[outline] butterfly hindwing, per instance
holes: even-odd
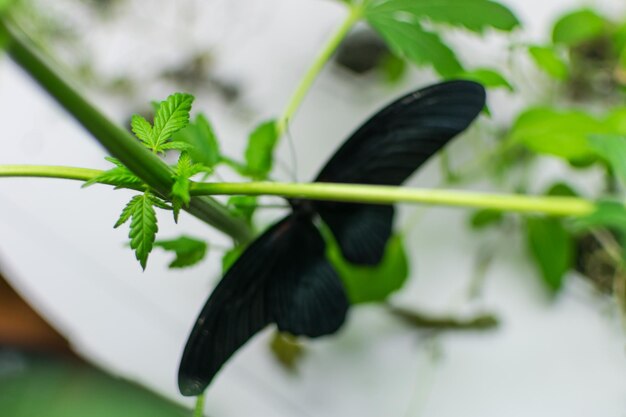
[[[214,290],[201,312],[188,340],[179,369],[179,388],[183,395],[198,395],[202,393],[226,361],[247,341],[270,323],[275,322],[282,331],[314,337],[335,332],[344,321],[348,305],[344,289],[335,272],[324,257],[325,245],[318,231],[309,218],[291,215],[272,226],[248,247],[228,271]]]
[[[434,85],[407,95],[395,101],[376,114],[357,130],[340,148],[321,171],[315,181],[322,182],[356,183],[386,185],[398,185],[405,181],[413,172],[457,134],[464,130],[478,116],[485,103],[485,91],[481,85],[470,81],[450,81]],[[356,264],[375,265],[381,260],[385,246],[391,234],[394,209],[370,204],[354,204],[317,201],[314,206],[333,233],[346,259]]]
[[[342,282],[335,271],[326,258],[325,253],[326,245],[320,233],[309,219],[296,220],[294,231],[297,240],[292,241],[295,248],[291,261],[272,282],[269,303],[272,307],[273,319],[277,325],[279,330],[297,336],[318,337],[336,332],[344,322],[349,303]]]

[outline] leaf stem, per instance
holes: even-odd
[[[196,401],[194,410],[193,417],[204,417],[204,413],[205,393],[202,393],[196,397]]]
[[[270,195],[291,198],[377,204],[414,203],[460,207],[483,208],[509,212],[534,213],[558,216],[585,216],[595,211],[596,205],[592,201],[576,197],[544,196],[533,196],[514,194],[481,193],[457,190],[421,189],[392,186],[328,183],[287,183],[265,182],[217,183],[191,182],[190,193],[195,196],[206,195]],[[46,177],[87,181],[103,172],[92,169],[58,166],[0,165],[0,177]]]
[[[37,50],[33,43],[23,31],[6,18],[0,21],[0,34],[5,34],[10,41],[8,51],[12,59],[24,70],[64,108],[115,157],[121,161],[133,172],[158,193],[165,197],[169,195],[173,181],[171,169],[156,156],[148,151],[128,132],[112,122],[96,108],[53,68],[46,58]],[[192,199],[187,211],[207,223],[215,227],[238,241],[246,241],[251,238],[252,232],[245,222],[231,216],[226,208],[214,200],[207,197]]]
[[[308,91],[326,63],[330,58],[349,31],[362,16],[363,10],[363,6],[359,4],[351,4],[349,10],[349,14],[338,29],[333,34],[303,77],[290,99],[284,111],[276,123],[277,132],[279,137],[283,135],[289,122],[302,102]]]

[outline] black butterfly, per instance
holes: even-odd
[[[372,265],[379,263],[392,230],[394,207],[390,205],[361,204],[303,200],[289,200],[293,212],[271,227],[250,245],[225,275],[213,292],[202,310],[187,342],[179,369],[179,389],[183,395],[198,395],[204,391],[221,367],[248,339],[271,323],[275,323],[280,331],[299,336],[317,337],[333,333],[344,323],[349,303],[341,280],[325,256],[325,242],[313,222],[317,215],[330,228],[345,258],[354,264]],[[322,182],[398,185],[405,181],[418,167],[475,119],[485,105],[485,91],[481,85],[470,81],[448,81],[409,94],[393,102],[371,118],[350,137],[323,168],[315,181]]]

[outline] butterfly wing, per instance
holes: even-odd
[[[179,370],[179,389],[183,395],[198,395],[203,392],[226,361],[248,340],[270,323],[276,322],[280,330],[287,331],[296,335],[319,336],[336,331],[345,319],[348,303],[343,287],[336,274],[324,257],[325,249],[324,241],[310,219],[291,215],[274,225],[250,245],[225,275],[211,295],[200,313],[185,347]]]
[[[388,185],[398,185],[405,181],[413,172],[457,134],[465,130],[485,106],[485,90],[479,83],[458,80],[440,83],[409,94],[395,101],[376,114],[357,130],[340,148],[321,171],[315,181]],[[314,202],[316,209],[335,237],[346,260],[357,264],[374,265],[380,262],[391,231],[394,212],[393,207],[368,204],[354,204],[330,202]]]
[[[272,307],[272,317],[279,330],[297,336],[318,337],[336,332],[344,322],[349,304],[345,290],[339,276],[325,257],[325,243],[320,233],[309,218],[298,218],[293,229],[293,237],[289,243],[286,242],[284,256],[290,260],[283,263],[280,273],[276,274],[269,288],[269,303]]]

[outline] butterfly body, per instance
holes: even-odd
[[[183,395],[198,395],[205,389],[225,362],[248,340],[265,327],[274,323],[279,330],[296,336],[319,337],[337,332],[345,320],[349,305],[348,298],[339,276],[325,256],[326,244],[314,222],[319,217],[331,231],[345,259],[359,265],[375,265],[380,262],[392,231],[394,207],[390,205],[364,204],[290,199],[291,214],[273,225],[247,247],[245,251],[226,273],[205,304],[188,339],[179,370],[179,389]],[[326,182],[397,185],[402,183],[426,160],[471,123],[484,107],[485,93],[483,87],[476,83],[467,81],[450,81],[431,86],[406,95],[387,106],[362,125],[338,150],[320,172],[315,181]]]

